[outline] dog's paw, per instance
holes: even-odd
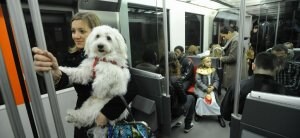
[[[68,123],[76,123],[77,121],[76,116],[75,118],[75,113],[74,112],[76,111],[72,110],[68,110],[70,111],[67,111],[67,116],[65,118]]]
[[[69,123],[76,123],[76,121],[75,117],[71,115],[67,115],[65,118],[65,120]]]

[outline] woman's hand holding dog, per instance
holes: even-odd
[[[32,51],[34,54],[34,65],[35,71],[40,72],[44,72],[51,71],[54,82],[56,83],[60,80],[62,73],[59,69],[58,63],[56,58],[53,55],[53,54],[47,51],[45,51],[36,47],[34,47],[33,46]]]
[[[108,122],[108,121],[105,115],[100,112],[98,116],[97,116],[95,121],[97,126],[104,127]]]

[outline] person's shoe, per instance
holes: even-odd
[[[218,116],[218,121],[221,127],[224,127],[222,128],[226,127],[226,125],[224,119],[220,116]]]
[[[173,126],[176,127],[180,127],[182,124],[182,122],[178,121],[180,122],[178,122]]]
[[[193,127],[193,123],[189,123],[191,124],[185,124],[184,133],[188,133]]]
[[[199,122],[201,118],[201,116],[197,115],[195,115],[194,120],[197,122]]]

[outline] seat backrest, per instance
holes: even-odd
[[[164,89],[164,77],[160,74],[150,72],[134,68],[131,68],[130,70],[132,78],[133,79],[136,81],[138,86],[139,92],[138,94],[140,95],[152,99],[150,98],[158,97],[162,96],[162,94],[166,93]]]
[[[257,92],[252,91],[247,97],[244,108],[241,122],[240,127],[241,133],[241,137],[248,137],[254,134],[258,137],[270,137],[274,138],[277,137],[284,138],[282,137],[296,138],[300,137],[299,129],[300,127],[300,98],[282,95],[273,94],[269,93]]]
[[[155,101],[156,108],[158,120],[158,124],[160,128],[161,127],[168,129],[166,130],[161,130],[163,131],[167,131],[168,135],[170,130],[171,124],[171,115],[170,98],[166,93],[165,83],[165,79],[162,75],[155,73],[150,72],[134,68],[130,69],[132,79],[134,79],[137,84],[138,90],[138,95],[142,96],[151,100]]]

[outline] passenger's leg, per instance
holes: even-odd
[[[189,81],[184,81],[183,84],[183,89],[186,93],[189,87],[192,83]]]
[[[191,130],[193,126],[192,122],[195,111],[195,100],[194,96],[190,95],[187,95],[187,101],[184,106],[186,110],[185,125],[185,131],[183,132],[187,132],[186,133],[190,131]]]
[[[221,127],[226,127],[226,125],[224,120],[222,116],[220,114],[218,117],[218,121]],[[220,107],[221,103],[219,98],[220,97],[216,95],[217,92],[213,92],[215,93],[215,97],[216,101]]]

